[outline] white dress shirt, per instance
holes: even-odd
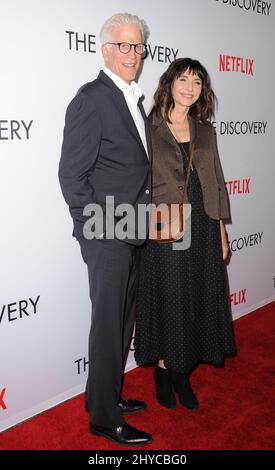
[[[104,72],[115,84],[118,88],[122,91],[131,114],[145,149],[148,158],[148,153],[144,121],[139,108],[137,104],[138,104],[139,98],[143,95],[142,91],[135,81],[132,81],[130,85],[121,78],[106,67],[104,67]]]

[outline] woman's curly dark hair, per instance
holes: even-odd
[[[152,111],[155,111],[157,115],[162,116],[166,121],[171,122],[169,116],[175,105],[172,95],[172,87],[175,80],[187,71],[197,75],[202,81],[202,90],[199,99],[190,107],[189,114],[195,119],[199,121],[205,121],[211,119],[214,115],[215,107],[217,100],[211,86],[210,78],[207,71],[198,60],[194,60],[190,58],[179,58],[172,62],[168,68],[160,78],[158,87],[154,95],[154,99],[155,103]]]

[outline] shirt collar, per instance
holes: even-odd
[[[105,66],[104,68],[104,72],[115,84],[123,93],[127,91],[133,90],[134,94],[138,99],[143,95],[143,91],[141,89],[137,84],[135,81],[132,81],[130,85],[120,77],[114,73],[108,68]]]

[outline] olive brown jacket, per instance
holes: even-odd
[[[211,122],[199,122],[188,116],[190,131],[190,147],[195,142],[195,148],[193,160],[193,164],[196,169],[202,188],[204,208],[207,215],[213,219],[228,219],[230,215],[229,200],[227,190],[225,184],[217,147],[215,132]],[[153,112],[149,117],[149,122],[152,141],[153,160],[152,165],[152,202],[157,205],[161,203],[183,203],[184,181],[184,176],[181,150],[164,119],[158,116]]]

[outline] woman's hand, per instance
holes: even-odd
[[[227,258],[229,253],[229,247],[227,233],[224,224],[222,220],[220,220],[221,239],[222,245],[223,258],[224,262]]]

